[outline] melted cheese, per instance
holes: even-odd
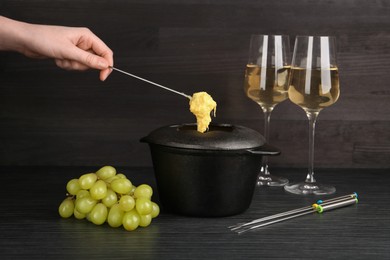
[[[213,115],[215,118],[216,114],[216,110],[217,104],[209,94],[205,92],[197,92],[196,94],[195,92],[189,102],[190,106],[190,111],[196,116],[197,122],[197,131],[203,133],[207,130],[209,125],[211,121],[211,117],[210,115],[213,110]]]

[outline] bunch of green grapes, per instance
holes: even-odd
[[[110,166],[104,166],[94,173],[87,173],[82,175],[77,179],[72,179],[66,184],[67,196],[62,202],[59,207],[59,213],[61,217],[66,218],[73,216],[78,219],[86,219],[97,225],[101,225],[106,222],[112,227],[118,227],[123,226],[126,230],[131,231],[137,229],[139,226],[146,227],[150,225],[153,218],[157,217],[160,212],[159,206],[151,200],[153,192],[152,188],[146,184],[142,184],[137,187],[122,173],[118,173],[114,167]]]

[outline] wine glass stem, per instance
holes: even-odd
[[[270,119],[273,108],[262,108],[264,115],[264,137],[267,143],[268,143],[269,139],[269,133],[270,123]],[[268,169],[268,158],[267,156],[263,156],[262,159],[262,168],[264,172],[264,174],[268,175],[269,174]]]
[[[309,157],[308,174],[306,180],[306,182],[313,183],[315,183],[314,174],[314,148],[315,128],[316,122],[319,112],[306,112],[307,115],[309,123]]]

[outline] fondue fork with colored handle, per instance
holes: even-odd
[[[283,217],[287,217],[290,218],[290,216],[296,216],[293,214],[299,214],[299,216],[314,212],[313,211],[313,206],[308,206],[304,207],[288,211],[257,219],[251,221],[246,223],[239,223],[235,225],[228,227],[233,231],[249,226],[254,225],[262,222],[269,221]],[[327,206],[327,205],[352,199],[357,199],[358,195],[356,192],[355,193],[342,196],[325,200],[318,200],[315,205]]]
[[[301,216],[316,212],[319,213],[323,213],[323,212],[343,207],[353,205],[357,203],[358,203],[358,199],[355,197],[356,198],[352,198],[340,201],[334,201],[326,205],[320,204],[322,205],[314,204],[313,203],[312,207],[311,211],[308,211],[286,217],[273,220],[252,226],[241,228],[243,229],[236,230],[238,234],[240,234],[266,226],[287,220]]]

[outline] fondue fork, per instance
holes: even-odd
[[[253,220],[249,222],[245,223],[239,223],[235,225],[231,226],[228,227],[232,230],[233,230],[246,226],[269,220],[298,213],[300,213],[312,210],[312,206],[306,206],[304,207],[276,214],[261,218]],[[342,196],[325,200],[319,200],[315,203],[318,204],[325,205],[334,202],[340,201],[351,198],[357,198],[358,196],[356,192],[355,193]]]
[[[326,205],[320,204],[322,205],[314,204],[312,206],[312,210],[293,215],[291,215],[287,217],[273,220],[256,225],[247,227],[237,231],[238,234],[242,234],[242,233],[269,225],[280,222],[290,219],[305,215],[316,212],[319,213],[323,213],[323,212],[355,204],[358,203],[358,200],[355,196],[354,198],[350,198],[345,200],[338,201],[334,201]]]
[[[260,223],[267,221],[270,221],[265,223],[261,224],[261,226],[266,226],[262,224],[268,225],[285,220],[296,217],[308,214],[316,211],[316,209],[313,210],[313,205],[320,206],[324,207],[325,206],[336,204],[340,202],[348,201],[352,199],[357,199],[358,195],[355,191],[355,193],[342,196],[325,200],[318,200],[315,204],[308,206],[288,211],[257,219],[251,221],[246,223],[239,223],[235,225],[229,227],[232,231],[236,231],[240,229]],[[282,217],[286,217],[281,220],[274,220]]]
[[[186,94],[164,86],[146,79],[140,77],[130,73],[114,67],[113,66],[109,66],[110,69],[120,72],[124,74],[140,80],[156,86],[172,92],[183,96],[191,100],[192,96]]]

